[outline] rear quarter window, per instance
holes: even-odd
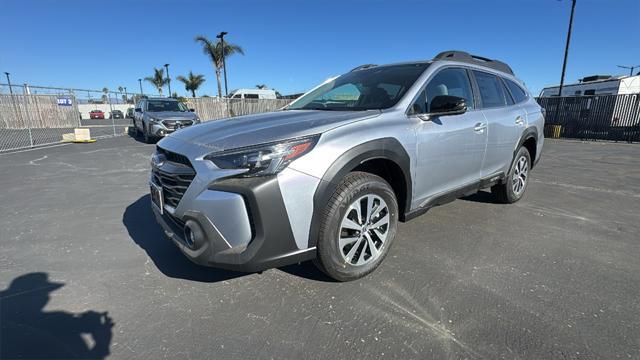
[[[508,79],[503,79],[513,98],[516,103],[519,103],[525,101],[528,97],[526,91],[514,82]]]

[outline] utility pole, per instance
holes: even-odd
[[[640,65],[626,66],[620,65],[616,65],[621,68],[628,69],[630,70],[630,72],[629,76],[633,76],[633,73],[634,69],[640,67]]]
[[[167,78],[167,82],[169,94],[169,97],[173,96],[172,95],[170,85],[171,79],[169,73],[169,66],[170,64],[166,63],[168,64],[164,64],[165,70],[166,68]]]
[[[138,80],[140,89],[140,95],[143,96],[142,83],[142,79],[139,78]]]
[[[561,75],[561,79],[559,88],[558,93],[558,97],[561,97],[562,93],[562,89],[564,84],[565,73],[571,36],[574,13],[576,2],[576,0],[572,0],[572,4],[568,30],[565,48],[563,64]],[[560,106],[561,99],[558,99],[558,102],[556,108],[554,119],[556,121],[558,121],[558,117]]]
[[[566,42],[565,49],[563,64],[561,76],[561,80],[559,90],[558,96],[561,96],[561,92],[564,84],[564,80],[568,55],[569,48],[571,36],[573,19],[574,17],[574,13],[576,2],[576,0],[572,0],[571,14],[570,17],[569,25]]]
[[[225,49],[224,36],[228,34],[229,33],[224,31],[219,33],[216,37],[220,39],[223,65],[224,78],[225,90],[225,96],[228,96],[227,79],[226,60]]]

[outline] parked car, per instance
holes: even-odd
[[[181,102],[175,99],[169,98],[146,98],[140,100],[136,106],[134,113],[133,126],[136,136],[141,135],[146,143],[150,143],[156,139],[163,137],[177,130],[199,123],[200,120],[193,110],[188,108]]]
[[[124,115],[121,110],[113,110],[111,113],[110,118],[113,119],[124,119]]]
[[[90,115],[90,119],[105,119],[105,113],[101,110],[91,110],[89,114]]]
[[[431,60],[378,66],[372,65],[361,66],[309,92],[283,111],[219,120],[179,131],[161,140],[152,158],[150,185],[153,212],[165,233],[189,259],[198,264],[247,271],[258,271],[313,259],[320,269],[333,278],[342,281],[357,279],[375,270],[384,259],[395,239],[399,222],[409,220],[438,205],[489,187],[499,202],[514,203],[521,199],[527,187],[531,170],[539,160],[543,144],[544,117],[541,108],[506,63],[449,50]]]
[[[128,108],[126,111],[126,118],[131,119],[135,118],[134,117],[134,108]]]

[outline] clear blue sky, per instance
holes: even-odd
[[[228,58],[229,88],[250,87],[264,83],[284,94],[303,91],[332,75],[337,75],[363,63],[383,63],[430,58],[442,50],[459,49],[508,62],[535,94],[545,85],[558,84],[571,4],[570,0],[366,1],[335,0],[312,1],[176,1],[68,0],[64,1],[2,0],[0,7],[0,72],[11,71],[13,82],[65,87],[92,88],[127,86],[129,91],[138,89],[137,78],[151,75],[153,66],[169,63],[171,77],[192,71],[206,75],[207,80],[200,93],[216,94],[215,79],[211,65],[192,38],[202,33],[213,38],[221,30],[229,31],[228,40],[243,47],[246,55]],[[578,0],[566,80],[570,82],[589,74],[623,74],[625,70],[617,68],[617,64],[632,65],[640,64],[640,0]],[[184,88],[174,80],[171,89],[185,95]],[[151,84],[144,84],[145,91],[152,92]]]

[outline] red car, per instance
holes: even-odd
[[[99,110],[91,110],[89,116],[90,114],[90,119],[105,119],[105,114],[103,111]]]

